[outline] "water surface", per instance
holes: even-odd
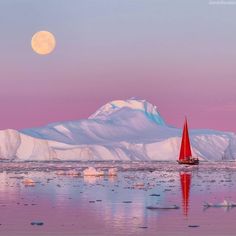
[[[225,199],[236,202],[236,166],[235,162],[225,163],[203,163],[198,167],[181,167],[174,163],[157,162],[149,163],[114,163],[110,162],[80,163],[0,163],[0,207],[1,211],[0,218],[0,235],[9,236],[64,235],[163,235],[236,235],[236,208],[203,208],[204,201],[215,203],[221,202]],[[114,166],[119,169],[118,177],[75,177],[68,175],[58,175],[58,171],[63,170],[66,174],[72,169],[79,171],[91,165],[105,170]],[[157,204],[164,206],[177,205],[181,209],[169,210],[149,210],[145,207]],[[27,187],[22,183],[26,177],[36,181],[35,186]],[[34,221],[44,222],[44,226],[31,226]]]

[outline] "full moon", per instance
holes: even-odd
[[[35,33],[32,38],[31,41],[31,46],[35,53],[42,55],[46,55],[50,53],[54,50],[56,45],[56,41],[54,35],[51,33],[47,31],[40,31],[36,33]]]

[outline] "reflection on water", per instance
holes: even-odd
[[[44,236],[102,235],[128,235],[182,235],[235,235],[236,229],[235,221],[236,215],[236,208],[231,210],[212,208],[205,210],[203,206],[204,201],[211,202],[221,202],[225,199],[236,202],[236,170],[233,163],[227,164],[210,165],[206,163],[201,164],[198,169],[194,168],[181,168],[174,163],[156,163],[149,169],[144,166],[138,170],[134,171],[134,165],[130,170],[126,162],[124,170],[120,169],[117,177],[74,177],[66,175],[58,175],[56,171],[22,171],[9,169],[0,173],[0,235],[7,236]],[[178,205],[182,209],[172,210],[147,210],[146,206],[157,205]],[[32,179],[36,185],[27,187],[24,184],[24,179]],[[31,221],[44,221],[44,226],[31,226]],[[190,225],[197,225],[197,228],[187,227]],[[106,163],[105,168],[111,167]],[[103,167],[100,162],[98,167]]]
[[[85,176],[83,177],[85,182],[91,184],[95,184],[98,180],[103,178],[103,177],[89,176]]]
[[[181,189],[182,191],[182,201],[183,211],[185,216],[188,216],[189,204],[189,199],[191,184],[191,173],[189,172],[180,172]]]

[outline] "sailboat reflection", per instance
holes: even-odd
[[[189,172],[180,172],[181,189],[182,191],[182,200],[183,212],[185,216],[188,216],[189,206],[190,189],[191,187],[191,173]]]

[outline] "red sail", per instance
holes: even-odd
[[[182,202],[184,215],[186,216],[188,215],[189,203],[190,188],[191,182],[191,173],[181,172],[183,173],[180,173],[181,184],[182,194]]]
[[[182,135],[181,150],[180,148],[179,160],[184,160],[188,159],[192,156],[190,142],[189,138],[188,129],[187,119],[185,119],[185,122]]]

